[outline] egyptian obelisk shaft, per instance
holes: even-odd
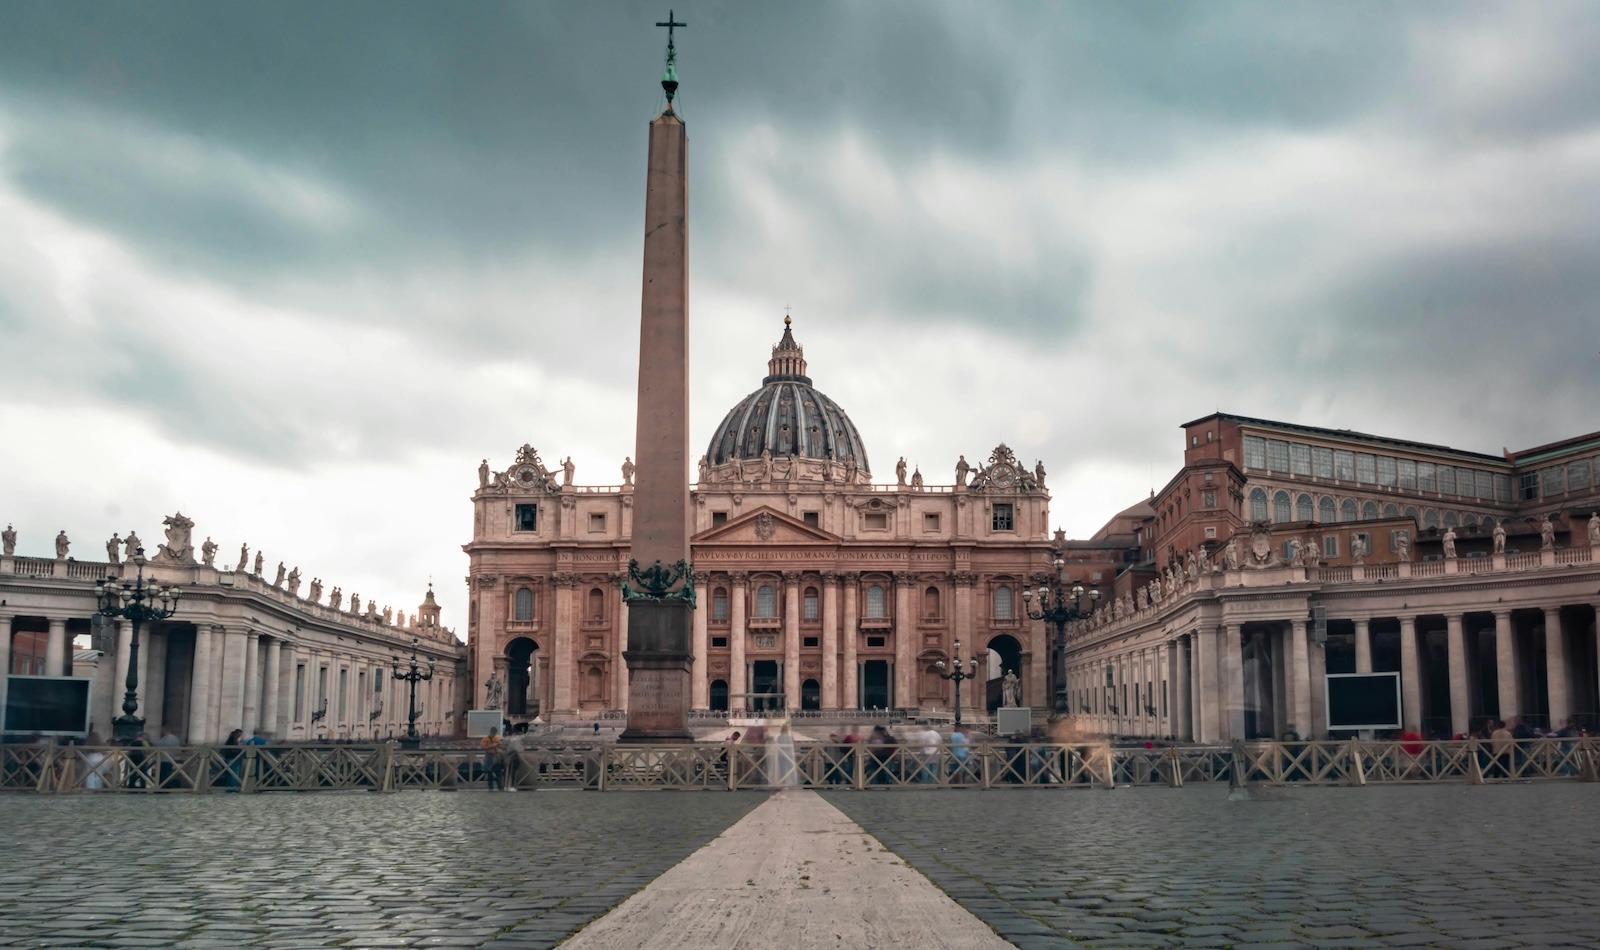
[[[689,423],[687,155],[686,129],[670,104],[677,82],[669,44],[665,111],[650,123],[644,246],[636,441],[636,474],[630,575],[625,592],[629,607],[626,661],[629,674],[628,724],[620,741],[668,743],[693,741],[687,726],[690,691],[693,580],[690,572]]]

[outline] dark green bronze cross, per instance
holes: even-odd
[[[655,24],[658,27],[666,27],[669,31],[669,46],[672,45],[674,28],[679,27],[686,27],[687,23],[675,21],[674,12],[669,8],[669,19],[665,22],[659,22]]]

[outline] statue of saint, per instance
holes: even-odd
[[[235,569],[236,572],[243,572],[247,569],[249,549],[247,543],[242,543],[238,563]]]
[[[1240,567],[1240,547],[1237,537],[1231,537],[1226,545],[1224,557],[1226,569],[1231,570],[1238,570]]]
[[[1505,550],[1507,534],[1503,521],[1496,523],[1493,532],[1493,554],[1504,554]]]
[[[1407,562],[1411,561],[1411,555],[1410,540],[1407,533],[1403,532],[1398,535],[1396,542],[1396,556],[1398,561],[1403,562]]]
[[[258,551],[254,560],[253,569],[254,576],[258,577],[262,576],[264,565],[264,554]]]
[[[112,564],[119,564],[121,561],[121,540],[119,536],[114,533],[111,539],[108,540],[106,547],[108,558],[108,562]]]
[[[962,454],[958,459],[955,470],[956,474],[956,486],[964,488],[967,484],[967,480],[971,470],[971,467]]]
[[[1588,524],[1588,536],[1591,547],[1600,547],[1600,512],[1596,512],[1591,514]]]
[[[905,457],[901,456],[898,461],[895,468],[898,487],[905,488],[907,485],[907,465]]]
[[[1540,531],[1541,541],[1541,550],[1552,550],[1554,547],[1554,528],[1551,520],[1549,516],[1545,515],[1541,523]]]
[[[1007,707],[1020,707],[1021,701],[1021,694],[1020,681],[1016,674],[1013,670],[1007,670],[1002,682],[1002,704]]]
[[[130,530],[124,538],[124,548],[127,560],[130,560],[142,550],[142,543],[133,530]]]
[[[287,588],[291,595],[298,596],[298,590],[301,580],[301,576],[297,566],[290,571],[287,577]]]
[[[575,465],[569,455],[562,463],[562,487],[572,487],[575,471]]]
[[[698,465],[699,483],[708,483],[711,468],[708,456],[701,455]]]
[[[341,588],[336,586],[331,592],[328,606],[335,611],[341,609],[343,596]]]
[[[1044,466],[1042,460],[1037,460],[1034,474],[1038,489],[1043,490],[1046,486],[1046,471]]]
[[[845,464],[845,482],[848,484],[853,484],[857,481],[858,469],[858,465],[855,457],[853,454],[846,457]]]
[[[0,532],[0,552],[5,556],[13,556],[16,544],[16,533],[13,525],[8,523],[5,529]]]
[[[1447,527],[1442,540],[1444,557],[1448,559],[1456,557],[1456,535],[1453,527]]]
[[[63,528],[58,534],[55,540],[56,559],[63,559],[67,557],[70,542]]]
[[[390,606],[386,605],[383,609],[382,614],[384,626],[392,625],[393,618],[392,609]]]
[[[359,615],[361,612],[361,600],[358,594],[352,594],[349,606],[349,613],[353,615]]]
[[[490,470],[489,465],[485,457],[480,464],[478,469],[478,473],[480,488],[487,488],[489,484]]]
[[[636,468],[634,464],[631,460],[631,456],[626,456],[621,469],[623,480],[623,486],[628,487],[633,486],[633,479]]]
[[[275,588],[281,588],[285,582],[286,572],[285,565],[281,560],[277,566],[275,578],[272,585]]]
[[[487,709],[501,709],[503,687],[498,675],[498,671],[493,671],[486,685],[486,697],[485,704]]]
[[[207,567],[214,567],[216,554],[219,546],[213,542],[208,535],[201,547],[203,565]]]
[[[314,603],[320,602],[323,589],[323,585],[320,578],[313,578],[308,589],[308,599]]]

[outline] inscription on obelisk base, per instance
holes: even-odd
[[[654,602],[634,601],[629,606],[628,650],[623,654],[629,673],[629,702],[627,726],[618,741],[641,743],[684,743],[694,741],[687,724],[692,658],[684,647],[690,633],[693,607],[682,601]]]

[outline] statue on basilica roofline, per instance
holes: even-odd
[[[341,610],[343,595],[342,588],[335,586],[331,592],[328,606],[335,611]]]
[[[572,487],[575,471],[575,465],[570,455],[562,462],[562,488]]]
[[[478,469],[479,485],[480,488],[487,488],[489,484],[490,472],[489,463],[485,457],[480,464]]]
[[[264,569],[264,553],[258,550],[255,557],[253,565],[253,575],[256,577],[261,577]]]
[[[70,542],[64,528],[58,534],[55,540],[56,559],[65,559],[69,550]]]
[[[235,569],[236,572],[243,572],[247,569],[249,548],[247,543],[242,543],[238,563]]]
[[[1035,469],[1034,476],[1038,489],[1043,490],[1046,486],[1046,471],[1042,460],[1037,460]]]
[[[624,487],[632,487],[636,468],[634,464],[631,460],[631,456],[625,456],[621,469]]]
[[[286,576],[286,568],[284,562],[280,561],[277,566],[276,575],[271,586],[275,588],[280,588],[284,585]]]
[[[298,589],[301,582],[301,576],[297,566],[288,574],[287,581],[287,588],[290,594],[294,596],[298,596]]]
[[[8,523],[5,529],[0,532],[0,554],[7,556],[13,556],[15,549],[17,536],[13,525]]]
[[[316,603],[320,602],[323,590],[323,585],[320,578],[313,578],[308,589],[308,598],[312,603]]]
[[[107,541],[106,547],[109,564],[121,564],[121,539],[115,532],[110,540]]]
[[[961,488],[966,487],[971,467],[965,458],[963,453],[958,459],[955,469],[956,478],[955,483],[956,487]]]
[[[130,529],[127,533],[123,541],[126,560],[131,560],[142,548],[142,542],[134,531]]]
[[[898,460],[895,469],[897,480],[897,486],[901,488],[907,487],[907,463],[905,457],[901,456]]]
[[[215,567],[215,559],[218,549],[218,545],[208,536],[201,546],[202,558],[203,565],[207,567]]]

